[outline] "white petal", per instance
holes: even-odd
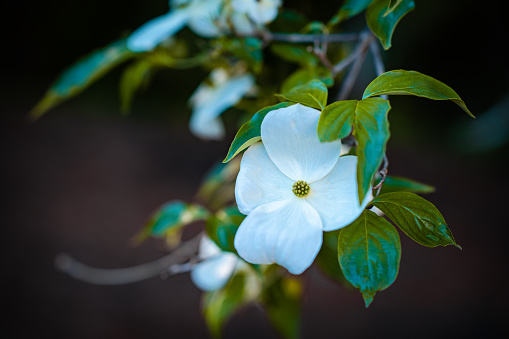
[[[239,260],[235,254],[226,252],[221,252],[221,253],[204,261],[197,264],[191,272],[191,279],[197,287],[205,291],[213,291],[222,288],[230,278]]]
[[[231,0],[231,5],[234,11],[238,13],[247,13],[254,10],[257,5],[257,1],[255,0]]]
[[[190,123],[190,129],[195,135],[204,139],[221,139],[224,134],[224,128],[218,116],[227,109],[233,106],[251,89],[254,84],[254,77],[249,74],[244,75],[232,78],[217,87],[203,86],[201,84],[192,96],[190,100],[194,107]]]
[[[306,198],[307,202],[316,209],[322,219],[324,231],[330,231],[338,229],[348,225],[356,219],[362,212],[373,197],[370,189],[361,206],[359,204],[357,182],[357,156],[342,156],[329,174],[319,181],[310,184],[310,192]]]
[[[198,253],[199,258],[203,260],[208,258],[213,257],[221,253],[222,253],[222,251],[208,236],[204,235],[200,240],[199,248]]]
[[[303,199],[297,198],[293,200],[275,202],[262,205],[251,212],[243,221],[236,234],[234,244],[239,255],[248,262],[256,264],[267,264],[276,263],[284,267],[292,274],[300,274],[312,264],[321,247],[322,241],[322,224],[317,211]]]
[[[218,36],[221,34],[216,23],[219,18],[220,13],[221,1],[219,0],[209,0],[197,1],[195,0],[189,7],[191,11],[189,23],[189,27],[197,34],[206,37],[210,38]]]
[[[293,181],[282,173],[269,158],[263,144],[260,142],[249,147],[245,152],[242,158],[239,172],[236,180],[235,191],[236,201],[240,212],[247,215],[253,210],[260,205],[272,202],[293,199],[298,199],[292,192]]]
[[[155,18],[147,22],[132,33],[127,39],[127,48],[134,52],[143,52],[151,50],[166,39],[173,35],[185,26],[189,18],[187,9],[178,9],[168,13],[168,14]]]
[[[281,4],[281,0],[260,0],[254,10],[249,12],[248,13],[251,19],[255,22],[259,24],[265,24],[273,21],[277,17],[278,13],[278,8]]]
[[[320,143],[317,134],[317,128],[320,111],[303,105],[297,104],[269,112],[264,119],[261,126],[261,138],[271,159],[282,172],[295,181],[303,180],[309,183],[319,180],[329,173],[337,162],[341,151],[341,140],[330,142]]]
[[[247,15],[233,12],[230,18],[234,28],[235,32],[242,35],[246,35],[251,34],[255,31],[253,25],[248,18]]]

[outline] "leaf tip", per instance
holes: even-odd
[[[373,300],[374,296],[377,293],[375,292],[368,291],[366,292],[361,292],[365,303],[365,307],[368,308],[371,304]]]
[[[456,243],[452,244],[457,248],[461,250],[462,250],[462,247]]]

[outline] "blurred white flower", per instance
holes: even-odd
[[[233,106],[239,102],[245,94],[253,88],[255,81],[254,76],[250,74],[243,74],[230,77],[228,73],[225,69],[219,68],[212,71],[210,75],[210,81],[212,84],[204,82],[196,89],[189,100],[193,109],[190,121],[190,129],[192,133],[201,138],[206,139],[221,139],[224,135],[224,126],[219,117],[225,110]]]
[[[261,29],[265,25],[273,21],[277,17],[279,8],[282,4],[282,0],[231,0],[231,10],[225,15],[223,13],[223,18],[225,17],[230,20],[236,33],[241,34],[251,34],[255,31]]]
[[[264,119],[261,126],[261,142],[252,145],[244,154],[236,183],[235,192],[237,204],[240,211],[247,215],[237,231],[234,243],[240,257],[248,262],[256,264],[265,264],[276,263],[286,268],[293,274],[300,274],[312,264],[322,245],[323,231],[332,231],[348,225],[358,217],[372,198],[370,191],[360,206],[358,198],[356,173],[357,163],[357,156],[341,156],[341,140],[321,144],[316,133],[320,111],[298,104],[269,112]]]
[[[172,8],[167,14],[157,17],[147,22],[133,32],[127,39],[127,48],[134,52],[143,52],[151,50],[187,25],[197,34],[206,37],[215,37],[221,35],[219,29],[215,22],[218,20],[223,0],[190,0],[186,1],[178,0],[174,0],[169,2]]]
[[[200,242],[198,258],[201,261],[193,267],[190,274],[192,280],[195,285],[202,290],[207,291],[213,291],[223,288],[228,281],[237,267],[242,265],[242,261],[233,253],[222,251],[211,239],[206,236],[203,236]]]

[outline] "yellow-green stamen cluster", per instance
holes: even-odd
[[[292,190],[294,194],[298,197],[302,197],[306,196],[309,192],[310,191],[310,187],[308,183],[303,181],[298,181],[293,184],[293,188]]]

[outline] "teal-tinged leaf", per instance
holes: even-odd
[[[86,56],[64,71],[57,80],[50,88],[38,104],[34,107],[30,113],[30,117],[34,119],[38,118],[46,112],[64,101],[80,93],[85,89],[112,69],[136,54],[127,49],[125,40],[119,40],[102,49],[100,49]]]
[[[270,322],[283,338],[290,339],[294,339],[299,338],[301,309],[301,300],[302,288],[300,280],[295,277],[289,276],[280,276],[264,289],[262,296],[262,302],[265,307]]]
[[[248,278],[243,272],[239,272],[233,276],[224,288],[213,292],[209,292],[205,293],[202,299],[202,310],[209,332],[213,338],[221,338],[223,328],[227,320],[244,305],[253,300],[253,296],[251,295],[250,291],[246,289],[246,281]]]
[[[337,14],[329,21],[328,26],[331,27],[337,24],[346,19],[354,16],[360,13],[366,9],[374,0],[344,0],[343,4]]]
[[[285,102],[280,103],[272,106],[266,107],[259,111],[247,122],[243,124],[237,133],[231,145],[227,155],[223,162],[226,163],[235,157],[239,153],[253,144],[261,140],[261,124],[264,118],[270,111],[286,107],[293,105],[293,103]]]
[[[403,0],[390,0],[389,3],[388,7],[384,15],[385,16],[389,14],[396,9],[397,6],[402,3]]]
[[[154,68],[154,64],[146,60],[142,59],[132,64],[125,69],[121,78],[119,87],[120,91],[121,109],[124,114],[129,113],[134,96],[138,91],[147,87],[149,83],[151,74]]]
[[[217,212],[214,216],[209,217],[206,223],[206,231],[208,236],[224,251],[236,253],[236,250],[234,246],[234,238],[238,228],[246,216],[239,212],[237,206],[231,206]]]
[[[315,262],[320,270],[326,275],[333,280],[339,283],[343,286],[351,288],[352,287],[349,282],[345,278],[338,263],[338,238],[340,230],[329,232],[324,233],[323,243],[319,253],[316,258]]]
[[[353,100],[339,101],[331,104],[325,107],[320,117],[318,125],[318,135],[321,142],[331,141],[345,137],[349,135],[353,127],[353,135],[357,142],[357,152],[358,160],[357,175],[358,183],[359,201],[362,202],[365,196],[372,185],[374,176],[382,162],[386,147],[386,144],[390,136],[388,117],[388,113],[391,107],[388,100],[377,98],[369,98],[361,101]]]
[[[327,98],[328,90],[325,84],[319,80],[315,79],[305,84],[294,87],[290,92],[281,94],[277,94],[275,95],[283,100],[302,104],[319,110],[322,110],[325,106],[327,102]]]
[[[391,223],[385,219],[366,209],[358,219],[351,224],[340,231],[338,243],[338,260],[345,277],[355,288],[359,289],[363,296],[367,308],[372,301],[376,293],[389,287],[395,280],[398,273],[401,254],[401,246],[398,233]]]
[[[385,95],[411,95],[436,100],[450,100],[459,106],[472,117],[476,118],[468,109],[465,103],[453,89],[441,82],[431,77],[415,71],[397,70],[393,70],[382,74],[372,81],[365,90],[363,95],[363,99],[374,96]]]
[[[296,87],[307,83],[315,79],[317,79],[322,82],[328,87],[333,86],[334,80],[331,75],[329,70],[324,69],[318,68],[303,68],[298,70],[293,73],[282,83],[281,88],[281,93],[286,93],[292,91]]]
[[[401,19],[408,13],[414,9],[415,5],[414,0],[402,0],[399,4],[395,4],[392,8],[392,10],[389,10],[390,6],[390,0],[376,0],[366,11],[366,20],[369,28],[379,39],[383,46],[386,50],[390,48],[392,38],[395,28]]]
[[[426,193],[430,193],[435,191],[435,187],[407,178],[396,176],[387,176],[383,184],[381,189],[380,194],[395,192],[403,192]]]
[[[444,218],[437,208],[430,202],[415,194],[408,192],[394,192],[380,195],[373,200],[372,204],[381,210],[386,215],[404,232],[415,241],[422,245],[430,247],[453,245],[461,249],[456,243],[452,234],[446,223]]]
[[[305,47],[287,44],[271,44],[271,51],[282,59],[289,62],[297,63],[305,67],[316,67],[319,61],[316,55],[308,51]]]
[[[138,244],[150,236],[161,238],[165,238],[169,245],[173,245],[180,240],[180,232],[184,226],[186,226],[196,221],[204,220],[208,217],[209,213],[206,209],[199,205],[185,203],[181,201],[173,201],[165,204],[150,216],[148,221],[139,233],[135,236],[134,241]]]

